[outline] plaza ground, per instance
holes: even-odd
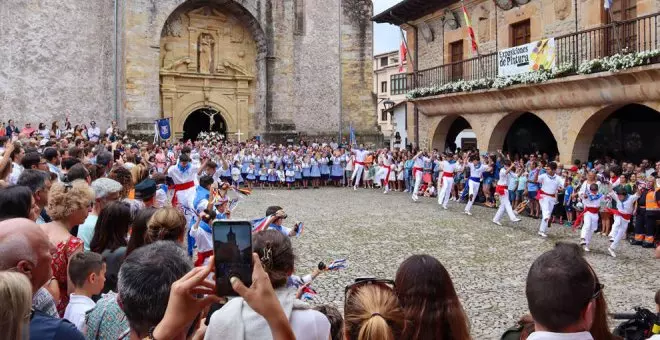
[[[346,258],[350,266],[342,271],[322,274],[312,285],[319,292],[314,304],[333,303],[341,309],[343,302],[344,287],[360,276],[372,276],[393,279],[399,264],[409,255],[426,253],[437,257],[449,271],[458,294],[470,320],[472,334],[475,339],[496,339],[522,315],[528,312],[524,289],[527,272],[534,259],[559,241],[576,242],[580,234],[565,227],[552,225],[547,241],[536,236],[539,220],[527,218],[515,225],[503,218],[503,227],[490,222],[496,210],[478,206],[473,207],[473,217],[462,214],[464,205],[452,202],[448,211],[441,210],[436,199],[424,198],[414,204],[408,194],[398,193],[383,194],[380,190],[359,190],[327,188],[315,190],[254,190],[253,194],[236,208],[234,219],[262,217],[269,205],[279,205],[284,207],[289,217],[284,225],[291,226],[297,221],[305,221],[305,233],[300,237],[293,240],[296,262],[296,274],[305,275],[321,261],[328,263],[333,259]],[[607,252],[608,241],[606,237],[594,236],[591,253],[586,255],[604,285],[610,312],[630,312],[635,305],[653,308],[654,292],[660,288],[659,270],[660,261],[654,259],[650,250],[621,243],[617,258],[611,258]]]

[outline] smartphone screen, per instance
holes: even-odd
[[[230,279],[233,275],[237,277],[248,287],[252,284],[252,243],[251,239],[252,233],[252,226],[250,222],[246,221],[231,221],[222,220],[213,222],[213,232],[217,296],[235,296],[239,295],[231,288]]]

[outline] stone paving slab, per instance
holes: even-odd
[[[343,188],[323,188],[316,190],[257,190],[236,209],[234,218],[250,219],[263,216],[268,205],[279,205],[284,207],[289,217],[284,225],[291,226],[297,221],[305,221],[305,233],[300,237],[293,240],[296,262],[296,273],[302,275],[308,273],[321,261],[328,263],[333,259],[346,257],[350,266],[343,271],[323,274],[312,284],[318,293],[315,304],[332,303],[343,310],[343,288],[358,276],[373,276],[393,279],[399,264],[407,257],[413,254],[427,253],[439,259],[448,270],[471,323],[471,331],[475,339],[498,339],[504,330],[514,324],[519,317],[528,312],[524,289],[527,272],[534,259],[559,241],[578,242],[579,233],[558,225],[551,226],[547,241],[536,236],[539,220],[524,217],[522,222],[512,224],[505,216],[502,227],[490,222],[496,210],[479,206],[472,208],[473,216],[462,215],[464,205],[452,201],[447,211],[441,210],[436,199],[422,198],[415,204],[407,194],[393,192],[385,196],[380,190],[361,189],[356,192]],[[653,258],[652,251],[621,243],[617,258],[611,258],[607,252],[608,241],[606,237],[594,236],[591,253],[586,255],[605,287],[605,293],[611,312],[628,312],[639,305],[654,309],[653,300],[655,291],[660,288],[660,262]]]

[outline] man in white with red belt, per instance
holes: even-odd
[[[352,149],[351,152],[355,155],[354,164],[354,168],[353,173],[351,178],[352,182],[354,178],[354,187],[353,185],[354,190],[358,190],[357,189],[359,182],[362,178],[362,174],[364,169],[366,157],[372,152],[364,150],[363,146],[360,145],[359,149]]]
[[[582,202],[584,207],[584,211],[579,218],[575,221],[579,223],[580,218],[583,218],[583,224],[581,232],[581,237],[580,244],[586,252],[590,252],[589,246],[593,233],[597,230],[598,224],[600,205],[604,195],[598,193],[599,188],[598,184],[594,183],[589,186],[588,191],[582,195]]]
[[[510,160],[506,159],[503,162],[504,167],[500,170],[499,175],[499,179],[497,183],[496,190],[496,195],[499,195],[500,205],[498,209],[492,222],[500,226],[502,225],[500,221],[505,211],[507,212],[509,219],[513,222],[517,222],[522,221],[514,214],[509,197],[508,186],[509,178],[512,174],[515,169],[515,167]]]
[[[389,183],[390,177],[391,171],[392,173],[393,161],[392,153],[388,152],[384,155],[382,162],[383,171],[383,178],[381,178],[384,189],[384,194],[386,194],[391,191],[390,190]]]
[[[442,170],[442,176],[440,177],[441,187],[439,191],[438,198],[438,204],[442,205],[443,209],[447,210],[447,206],[449,199],[454,183],[454,177],[455,173],[461,170],[460,166],[453,157],[452,153],[443,154],[443,161],[441,162]]]
[[[414,164],[412,170],[412,176],[415,182],[413,191],[412,196],[413,201],[418,201],[418,192],[421,185],[422,179],[424,173],[423,168],[424,170],[424,163],[431,160],[427,157],[426,157],[424,152],[420,151],[413,159]]]
[[[547,233],[549,222],[554,206],[557,202],[557,195],[558,191],[563,189],[563,181],[555,173],[558,165],[554,162],[550,162],[546,171],[546,173],[539,175],[540,171],[537,173],[535,182],[539,183],[540,188],[539,189],[537,195],[542,214],[542,218],[538,235],[544,238],[547,238]]]
[[[190,157],[186,154],[182,154],[179,158],[179,163],[170,167],[167,172],[168,176],[171,177],[174,183],[174,192],[172,200],[172,206],[182,209],[188,224],[190,224],[194,214],[193,200],[194,200],[196,191],[195,186],[195,181],[197,178],[198,168],[193,167]]]
[[[612,257],[616,257],[615,251],[620,241],[625,237],[629,222],[631,220],[636,201],[640,196],[640,191],[632,195],[628,195],[626,191],[623,187],[619,187],[617,190],[610,193],[610,197],[616,202],[616,209],[608,209],[608,211],[614,215],[614,224],[611,232],[609,236],[611,244],[608,250]]]
[[[467,183],[469,191],[468,192],[468,201],[464,211],[465,214],[471,216],[471,209],[478,194],[481,183],[482,175],[485,171],[489,171],[490,167],[485,165],[480,162],[480,156],[477,154],[473,154],[475,155],[470,156],[470,161],[468,164],[470,171],[470,175]]]

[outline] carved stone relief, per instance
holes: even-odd
[[[570,16],[571,12],[571,0],[555,0],[554,3],[554,7],[556,18],[559,20],[563,20]]]
[[[447,9],[445,9],[442,19],[443,19],[444,23],[449,30],[454,30],[458,28],[459,26],[458,20],[455,14],[451,11]]]
[[[478,41],[483,43],[484,42],[490,41],[490,9],[485,5],[480,5],[478,13],[477,29]]]

